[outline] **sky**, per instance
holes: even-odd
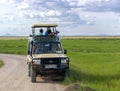
[[[58,24],[58,26],[57,30],[60,31],[60,35],[78,35],[76,36],[83,35],[120,35],[120,0],[0,0],[0,36],[5,35],[28,36],[27,35],[31,34],[31,26],[34,24],[54,24],[52,23]]]

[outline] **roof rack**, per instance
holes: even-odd
[[[34,28],[46,27],[57,27],[59,25],[55,24],[35,24],[31,27]]]

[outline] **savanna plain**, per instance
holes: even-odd
[[[64,49],[67,49],[68,53],[67,54],[70,59],[70,75],[62,82],[59,84],[67,85],[71,84],[76,83],[83,87],[89,87],[95,89],[95,91],[119,91],[120,89],[120,38],[109,37],[99,38],[95,37],[91,38],[87,37],[80,37],[74,38],[70,37],[68,38],[66,37],[61,39],[62,44]],[[16,38],[18,37],[12,38],[2,38],[4,37],[0,38],[0,53],[13,54],[27,55],[27,38]],[[0,68],[3,64],[5,65],[0,59]],[[81,91],[79,88],[78,91]]]

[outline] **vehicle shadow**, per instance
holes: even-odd
[[[54,80],[53,81],[51,77],[46,77],[38,76],[36,82],[37,83],[48,83],[57,84],[62,82],[63,81]]]

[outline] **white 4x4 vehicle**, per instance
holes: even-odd
[[[69,58],[65,55],[67,52],[67,51],[62,49],[62,47],[59,37],[56,33],[57,32],[56,30],[57,24],[36,24],[32,26],[32,35],[29,36],[28,43],[28,53],[27,57],[28,69],[28,74],[31,78],[32,83],[33,82],[36,82],[36,79],[37,75],[44,76],[49,76],[54,80],[64,80],[66,76],[69,72]],[[36,30],[40,29],[41,28],[45,29],[50,28],[52,32],[55,35],[38,35],[36,34]]]

